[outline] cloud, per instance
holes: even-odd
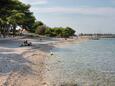
[[[32,11],[36,13],[60,13],[73,14],[79,14],[92,15],[110,15],[108,16],[112,15],[115,15],[115,8],[109,7],[93,7],[95,8],[89,7],[83,7],[79,8],[81,7],[75,8],[70,8],[60,7],[56,7],[42,8],[37,7],[39,8],[36,7],[32,7],[34,8],[31,8],[31,12]]]
[[[20,0],[23,2],[27,4],[34,5],[38,5],[47,4],[49,2],[46,0]]]

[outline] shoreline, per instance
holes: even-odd
[[[66,41],[64,38],[60,38],[59,37],[58,42],[54,43],[53,45],[56,47],[61,47],[72,44],[77,44],[90,40],[89,37],[87,37],[83,36],[85,37],[72,38],[68,38]]]
[[[48,69],[49,64],[48,66],[47,62],[50,57],[51,57],[50,53],[51,53],[52,48],[57,47],[61,47],[65,45],[65,44],[78,43],[88,40],[84,38],[83,40],[82,38],[75,40],[77,39],[69,39],[65,40],[61,39],[58,39],[58,41],[52,43],[44,44],[37,44],[31,47],[10,47],[10,46],[14,46],[16,44],[21,40],[22,43],[22,39],[17,38],[19,39],[9,39],[11,40],[6,39],[4,42],[1,40],[3,43],[0,43],[0,66],[1,64],[0,73],[0,85],[3,86],[5,85],[10,86],[14,85],[17,86],[48,86],[50,86],[46,84],[50,82],[47,81],[47,75],[44,75],[51,69]],[[27,39],[29,40],[33,42],[33,39]],[[14,42],[17,42],[13,44],[12,43]],[[5,42],[6,44],[7,46],[5,46]],[[51,41],[50,39],[47,40]],[[25,40],[24,38],[23,40]],[[13,40],[13,42],[11,41]],[[7,40],[7,44],[6,42]]]
[[[52,49],[55,48],[62,48],[65,46],[67,46],[73,44],[77,44],[90,40],[88,37],[79,37],[78,39],[74,38],[73,39],[69,38],[66,40],[63,38],[45,38],[45,37],[40,40],[40,38],[31,38],[25,37],[27,38],[22,38],[4,39],[0,39],[0,66],[1,64],[0,71],[0,85],[3,86],[59,86],[63,85],[65,86],[69,84],[73,86],[79,84],[79,83],[72,81],[73,79],[70,81],[64,81],[62,73],[61,69],[63,69],[63,61],[60,57],[56,56],[53,52]],[[19,44],[23,42],[25,40],[27,40],[33,43],[33,46],[29,47],[19,47]],[[54,54],[53,55],[51,55],[52,53]]]

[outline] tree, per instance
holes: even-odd
[[[75,32],[76,31],[69,27],[64,28],[62,27],[54,27],[56,28],[52,28],[46,29],[45,34],[52,37],[58,36],[56,37],[65,37],[74,36]]]
[[[76,31],[69,27],[67,27],[64,29],[68,32],[69,36],[71,36],[75,35],[75,33]]]
[[[55,29],[51,28],[47,28],[49,29],[46,29],[45,33],[47,36],[54,37],[56,36]]]
[[[32,32],[36,32],[36,28],[37,30],[39,26],[43,26],[44,24],[44,23],[40,21],[36,21],[33,25],[32,29],[33,27]]]
[[[63,32],[64,28],[60,27],[55,27],[54,29],[57,37],[62,37],[63,36]]]
[[[15,36],[15,30],[17,25],[22,27],[23,28],[28,29],[26,30],[31,30],[33,25],[35,21],[35,17],[34,17],[32,12],[30,12],[29,7],[30,9],[30,5],[27,5],[17,0],[0,0],[0,25],[1,29],[0,27],[2,33],[5,37],[6,34],[4,33],[8,32],[9,28],[12,28],[13,29],[13,33]]]
[[[36,33],[40,35],[45,35],[45,32],[48,27],[45,25],[40,25],[42,26],[38,26],[36,29]]]

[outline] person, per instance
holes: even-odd
[[[30,42],[29,41],[28,46],[32,46],[32,43]]]
[[[24,42],[25,47],[28,43],[28,41],[26,39]]]
[[[19,45],[22,46],[32,46],[32,43],[27,41],[26,39],[23,43],[24,44]]]

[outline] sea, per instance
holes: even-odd
[[[50,66],[48,67],[49,71],[47,77],[49,77],[49,81],[52,86],[115,86],[115,38],[102,38],[104,39],[96,40],[90,40],[79,43],[74,43],[66,45],[65,45],[62,47],[56,47],[52,50],[54,54],[55,55],[50,56],[49,54],[49,61],[47,64]]]

